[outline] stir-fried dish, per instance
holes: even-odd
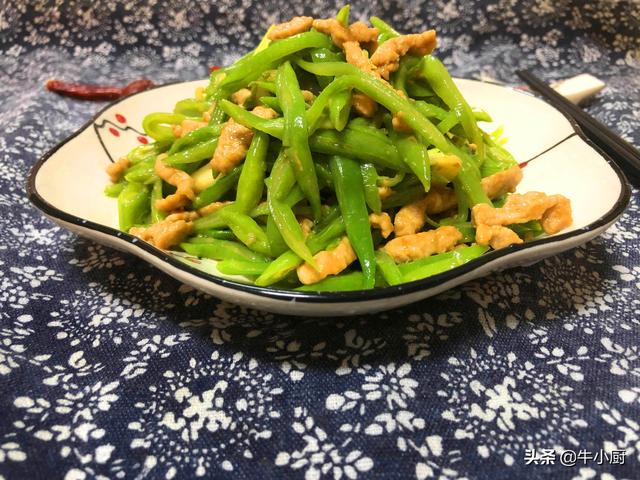
[[[173,112],[149,114],[143,121],[143,130],[155,142],[137,147],[107,168],[112,181],[105,193],[117,197],[120,229],[163,249],[180,250],[199,257],[217,260],[217,269],[224,275],[243,275],[257,286],[315,291],[345,291],[395,285],[442,273],[493,250],[519,244],[543,234],[554,234],[572,224],[571,206],[567,197],[536,192],[514,193],[523,173],[512,155],[503,147],[499,134],[482,131],[477,122],[492,120],[486,112],[470,108],[442,63],[431,54],[436,46],[436,31],[402,35],[377,17],[370,18],[371,26],[359,21],[350,23],[348,5],[328,20],[301,16],[270,28],[257,48],[231,65],[212,72],[208,87],[196,89],[194,97],[178,101]]]

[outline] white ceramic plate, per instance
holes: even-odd
[[[249,286],[243,278],[225,277],[217,272],[214,261],[202,260],[177,252],[165,252],[118,230],[116,200],[104,196],[103,190],[108,181],[105,169],[109,162],[125,154],[133,147],[147,140],[138,129],[145,114],[154,111],[171,111],[176,101],[191,96],[197,86],[206,85],[206,81],[187,82],[162,86],[118,100],[103,110],[91,121],[44,156],[34,167],[29,175],[28,190],[30,200],[50,218],[65,228],[103,244],[137,255],[176,279],[227,301],[277,313],[320,316],[347,315],[386,310],[415,302],[494,271],[537,262],[543,258],[577,246],[599,235],[619,217],[628,203],[630,192],[621,170],[584,138],[578,128],[561,113],[543,101],[523,92],[501,86],[469,80],[455,80],[472,106],[486,110],[492,115],[495,125],[486,125],[487,130],[501,124],[508,139],[507,147],[526,168],[518,191],[542,191],[550,194],[561,193],[571,199],[574,215],[573,226],[556,235],[489,253],[453,270],[422,280],[393,287],[342,293],[306,293]]]

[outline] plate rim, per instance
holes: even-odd
[[[462,78],[465,80],[497,86],[508,89],[518,94],[532,96],[563,115],[573,128],[574,133],[563,139],[560,143],[576,135],[599,154],[609,165],[616,174],[621,186],[619,195],[612,207],[607,213],[584,227],[566,233],[511,246],[500,250],[494,250],[453,269],[430,277],[394,286],[343,292],[304,292],[251,285],[238,282],[213,275],[186,264],[150,244],[122,231],[70,214],[50,204],[36,189],[36,178],[41,167],[64,146],[91,127],[108,110],[133,97],[147,92],[180,84],[206,80],[175,81],[154,86],[146,90],[125,96],[107,104],[74,132],[59,142],[38,159],[27,175],[26,188],[29,201],[49,218],[57,219],[83,229],[96,231],[128,244],[133,255],[137,247],[159,259],[202,280],[214,283],[221,287],[234,290],[272,300],[318,304],[356,303],[380,300],[391,297],[408,295],[421,290],[427,290],[454,279],[499,259],[527,249],[554,243],[559,243],[598,229],[614,222],[625,210],[630,200],[631,190],[625,175],[618,165],[608,155],[586,136],[574,119],[539,97],[507,85],[501,85],[491,82]]]

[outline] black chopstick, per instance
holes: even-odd
[[[515,73],[533,90],[540,94],[552,105],[575,120],[581,128],[586,136],[611,157],[614,162],[625,172],[630,182],[636,186],[640,186],[640,152],[635,148],[600,122],[572,103],[554,90],[542,80],[528,70],[522,70]]]

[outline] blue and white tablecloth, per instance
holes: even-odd
[[[193,2],[60,0],[0,3],[0,389],[0,479],[167,478],[531,478],[639,478],[640,465],[640,194],[634,189],[631,205],[618,223],[592,243],[529,267],[495,274],[406,308],[374,316],[336,319],[281,317],[222,303],[176,282],[138,259],[76,237],[54,225],[26,202],[25,177],[33,162],[86,121],[103,105],[66,99],[42,90],[47,78],[122,83],[143,76],[162,82],[206,77],[208,65],[227,64],[252,47],[267,24],[303,13],[325,18],[338,8],[332,2],[244,1]],[[434,26],[440,34],[440,54],[455,75],[517,83],[513,71],[530,66],[550,80],[591,71],[609,84],[587,109],[636,145],[640,145],[640,5],[637,1],[517,0],[431,0],[404,2],[353,1],[355,17],[381,16],[406,32]]]

